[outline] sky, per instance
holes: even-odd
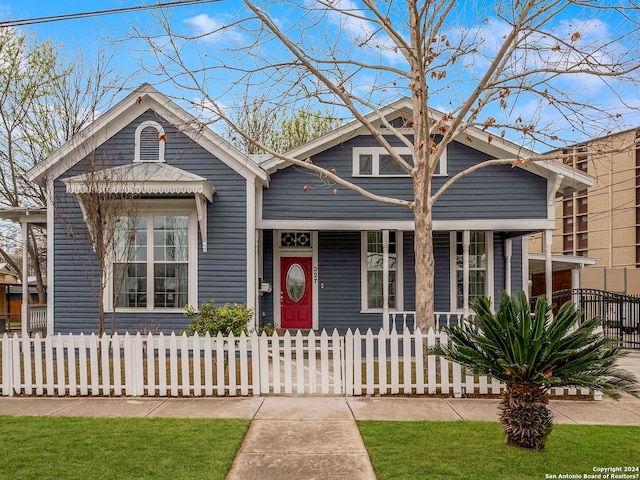
[[[112,41],[132,36],[132,25],[143,31],[152,31],[158,26],[150,10],[38,24],[20,28],[35,33],[40,41],[52,39],[62,54],[71,56],[80,47],[91,57],[99,51],[114,52],[114,66],[123,74],[138,73],[132,85],[148,81],[165,93],[174,94],[175,87],[143,72],[139,67],[141,42],[135,39],[116,44]],[[468,85],[468,79],[480,76],[489,63],[493,52],[507,31],[504,22],[499,21],[489,7],[493,3],[485,0],[469,0],[460,3],[461,7],[457,14],[461,25],[459,33],[452,27],[448,33],[451,40],[461,33],[465,23],[480,14],[488,16],[475,30],[466,30],[467,35],[477,35],[485,40],[478,48],[485,56],[476,56],[466,64],[461,62],[450,70],[442,88],[433,81],[433,99],[430,105],[446,112]],[[617,129],[630,128],[640,125],[640,95],[637,89],[614,85],[613,89],[603,89],[602,82],[583,75],[574,75],[553,85],[559,90],[579,92],[586,104],[597,102],[606,108],[617,109],[624,115],[624,120]],[[105,10],[154,3],[150,0],[99,0],[85,1],[17,0],[0,0],[0,19],[20,19],[81,12],[89,10]],[[233,0],[214,2],[172,8],[171,26],[177,31],[203,34],[233,20],[233,14],[241,2]],[[339,35],[344,52],[369,35],[375,39],[364,53],[378,56],[388,65],[403,68],[404,61],[397,53],[387,48],[388,38],[374,34],[364,22],[353,19],[339,24],[337,18],[329,16],[324,31],[313,32],[319,37],[324,34]],[[610,38],[607,48],[613,51],[622,48],[638,48],[638,45],[624,45],[619,40],[618,26],[615,19],[604,17],[583,21],[574,10],[568,9],[554,21],[557,35],[563,38],[577,31],[581,32],[580,42]],[[565,138],[572,138],[571,129],[549,108],[542,115],[540,102],[524,95],[510,101],[509,109],[495,111],[499,123],[500,117],[543,118],[552,128],[565,129]],[[220,35],[204,36],[197,44],[203,49],[196,51],[192,46],[184,52],[186,61],[195,68],[204,54],[225,61],[222,47],[236,40],[241,41],[244,33],[233,28]],[[380,99],[385,93],[390,100],[409,92],[402,86],[371,87],[381,79],[361,73],[351,79],[354,90],[371,91]],[[215,71],[211,86],[212,96],[224,106],[232,102],[233,97],[227,85],[237,83],[241,77],[229,70]],[[271,44],[264,47],[263,53],[278,62],[280,51]],[[291,27],[293,21],[284,10],[276,21],[283,28]],[[250,87],[253,92],[261,87],[260,77],[256,77]],[[201,101],[195,93],[187,93],[188,101]],[[592,128],[594,137],[606,133],[605,127],[599,132],[596,127]],[[335,0],[347,6],[355,4],[355,0]],[[623,101],[635,107],[630,110],[621,106]],[[581,135],[576,132],[573,138],[577,141]],[[536,39],[544,44],[549,39]],[[528,62],[535,63],[535,59],[528,58]],[[311,0],[300,0],[301,4]],[[606,57],[607,52],[598,53]],[[283,94],[291,90],[284,88]],[[306,48],[314,47],[312,42]]]

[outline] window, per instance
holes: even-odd
[[[363,258],[362,299],[362,311],[381,311],[384,307],[384,273],[385,251],[385,235],[383,231],[363,232],[362,239]],[[402,289],[401,285],[402,271],[402,232],[388,231],[387,243],[388,281],[388,307],[392,310],[399,309],[402,302],[400,297]]]
[[[477,231],[469,231],[469,248],[466,254],[463,243],[464,232],[452,232],[452,248],[455,253],[455,278],[452,299],[452,309],[461,311],[464,307],[464,293],[465,253],[468,260],[468,303],[470,307],[475,299],[484,296],[490,296],[493,288],[492,236],[491,232]]]
[[[159,123],[152,121],[145,121],[138,126],[135,132],[135,162],[164,162],[164,157],[166,137],[163,127]]]
[[[284,248],[292,247],[295,248],[304,248],[311,247],[311,232],[295,232],[287,231],[280,233],[280,237],[281,241],[280,246]]]
[[[353,149],[353,176],[408,176],[407,172],[402,168],[384,148],[380,147],[358,147]],[[397,148],[396,151],[409,165],[413,165],[413,158],[411,152],[408,148]],[[436,169],[435,175],[446,175],[446,152],[445,150]]]
[[[146,214],[135,217],[121,217],[115,236],[112,290],[113,294],[112,305],[118,308],[156,310],[165,309],[182,309],[185,305],[197,303],[195,275],[195,258],[197,246],[193,240],[195,236],[195,215],[187,212],[166,214]]]

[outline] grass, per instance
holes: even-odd
[[[476,480],[529,479],[561,478],[560,474],[581,476],[564,478],[587,478],[585,474],[595,475],[594,467],[627,466],[637,468],[640,464],[638,460],[638,439],[640,435],[640,427],[630,426],[555,425],[543,451],[529,451],[506,445],[500,425],[494,422],[410,422],[367,421],[358,423],[363,439],[372,461],[378,480],[472,479]]]
[[[174,419],[35,417],[0,417],[0,479],[83,479],[118,480],[126,478],[137,479],[225,479],[250,423],[250,420],[222,419]]]

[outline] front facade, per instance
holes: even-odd
[[[394,320],[415,310],[414,227],[411,210],[375,202],[347,188],[331,185],[310,171],[274,158],[257,163],[239,152],[146,84],[30,172],[31,179],[47,186],[49,197],[47,225],[48,243],[48,333],[97,331],[96,286],[101,275],[94,252],[95,233],[90,231],[90,192],[98,171],[100,193],[131,202],[128,211],[120,214],[114,245],[104,274],[107,333],[111,322],[115,331],[181,331],[188,323],[183,307],[214,299],[217,304],[244,303],[255,309],[254,327],[270,324],[290,329],[390,329]],[[559,163],[521,167],[489,167],[462,178],[441,197],[434,208],[435,302],[436,312],[462,314],[476,295],[497,298],[500,291],[528,290],[527,234],[554,227],[554,196],[587,186],[589,178]],[[336,171],[338,175],[379,194],[411,200],[412,180],[397,169],[375,140],[355,121],[293,150],[290,155]],[[463,169],[489,158],[517,158],[516,147],[503,140],[486,143],[481,132],[471,131],[447,146],[434,181],[435,188]],[[410,117],[410,102],[402,99],[382,111],[389,121]]]

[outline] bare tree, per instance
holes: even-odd
[[[616,127],[621,117],[637,105],[639,57],[637,3],[632,0],[496,0],[469,4],[453,0],[372,0],[246,1],[237,18],[199,16],[192,20],[193,32],[178,31],[168,15],[158,17],[159,32],[136,31],[135,35],[144,38],[158,61],[148,69],[170,79],[194,104],[206,106],[240,135],[258,148],[292,164],[317,171],[334,183],[357,191],[371,199],[410,209],[415,218],[416,323],[423,331],[433,325],[434,260],[432,238],[434,203],[458,180],[484,167],[552,159],[553,155],[534,155],[527,147],[542,148],[583,135],[590,136]],[[225,101],[237,86],[269,96],[269,104],[284,108],[305,98],[343,109],[360,122],[413,180],[413,200],[379,196],[305,159],[292,158],[261,142],[252,132],[242,130],[227,113]],[[454,175],[434,192],[431,181],[446,146],[471,126],[486,132],[486,141],[498,143],[507,135],[523,147],[521,156],[486,161]],[[412,151],[413,163],[406,162],[363,112],[376,110],[399,96],[410,96],[413,108],[412,118],[399,129],[382,118],[386,133],[392,133]]]
[[[98,311],[98,332],[101,337],[105,330],[105,310],[107,286],[113,285],[113,305],[111,321],[111,334],[115,332],[115,312],[122,284],[126,275],[126,269],[129,263],[136,254],[134,246],[137,233],[137,214],[138,196],[135,192],[135,181],[126,168],[113,167],[102,159],[96,159],[96,152],[91,152],[85,160],[84,174],[64,180],[68,189],[78,200],[84,222],[93,250],[91,259],[87,259],[86,271],[88,283],[94,295]],[[68,233],[75,245],[84,247],[87,243],[86,235],[82,235],[85,229],[67,218],[61,217],[61,221],[65,224]],[[95,259],[98,271],[97,286],[93,276],[93,261]]]
[[[232,108],[229,116],[234,127],[227,125],[226,132],[232,144],[245,154],[262,154],[266,153],[256,144],[263,144],[276,151],[284,152],[333,130],[340,124],[339,120],[328,113],[319,110],[315,111],[308,107],[301,107],[292,112],[268,104],[268,99],[263,96],[248,98],[245,93],[242,99]],[[246,136],[238,135],[238,130],[245,132]]]
[[[110,66],[110,56],[98,53],[94,62],[79,53],[72,62],[60,57],[55,46],[49,41],[39,43],[35,37],[12,28],[1,28],[0,33],[0,132],[0,207],[44,207],[47,201],[44,188],[26,180],[25,173],[94,120],[99,109],[109,104],[119,91],[116,87],[121,81]],[[28,243],[30,261],[36,280],[40,300],[43,304],[46,298],[43,276],[46,255],[43,234],[30,227]],[[10,250],[0,248],[0,255],[21,275],[22,267],[12,262]],[[4,234],[15,240],[21,235],[15,227],[3,226]]]

